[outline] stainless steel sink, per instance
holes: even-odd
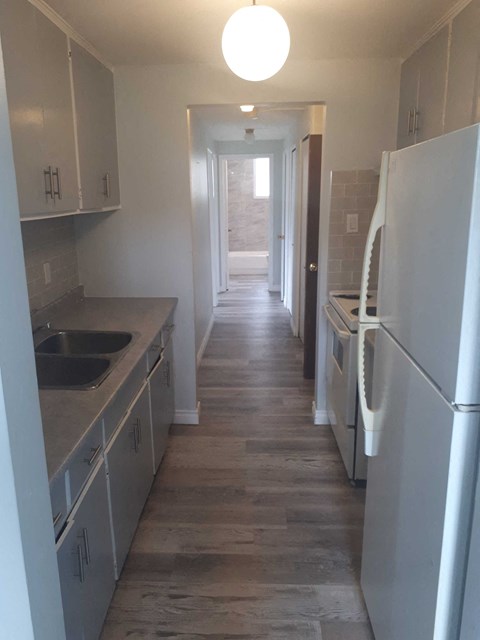
[[[36,364],[38,384],[40,388],[47,389],[94,389],[102,382],[111,370],[112,363],[111,359],[104,357],[72,356],[58,355],[36,354]]]
[[[54,333],[43,339],[35,348],[36,353],[49,354],[74,355],[85,355],[112,354],[120,352],[129,345],[133,337],[131,333],[125,332],[93,331],[71,330],[62,330]]]

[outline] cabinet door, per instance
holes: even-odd
[[[112,518],[112,526],[115,550],[117,578],[119,576],[129,549],[139,518],[153,481],[149,393],[148,384],[145,384],[129,412],[115,434],[107,450],[108,475]]]
[[[113,552],[110,532],[107,487],[103,460],[95,469],[70,516],[66,531],[57,545],[57,553],[67,639],[97,640],[115,587]]]
[[[72,211],[78,209],[78,191],[74,134],[74,127],[67,41],[66,35],[26,0],[4,0],[0,5],[0,23],[10,119],[20,213],[23,218],[65,211]],[[50,188],[50,177],[44,174],[50,166],[54,172],[54,189],[58,191],[60,186],[61,198],[48,195]]]
[[[418,101],[419,120],[416,141],[421,142],[438,136],[443,133],[443,119],[447,72],[447,67],[449,32],[450,27],[446,26],[419,50],[420,77]]]
[[[419,68],[418,54],[415,53],[403,63],[401,73],[399,112],[397,143],[397,148],[402,149],[415,143],[414,126],[414,114],[417,107],[418,96]]]
[[[99,209],[103,207],[120,206],[119,188],[114,88],[113,73],[75,42],[71,42],[72,66],[76,114],[82,199],[82,209]]]
[[[43,72],[38,53],[37,30],[37,10],[26,0],[5,0],[0,3],[0,25],[12,139],[20,213],[25,216],[31,215],[51,210],[51,201],[46,198],[44,172],[47,164],[42,143],[44,132],[44,120],[42,100],[42,78]]]
[[[154,472],[156,473],[159,467],[166,449],[169,431],[173,420],[174,408],[173,352],[172,347],[172,342],[169,341],[162,355],[162,357],[157,363],[149,378],[151,409],[151,416],[153,447],[153,458]]]
[[[453,20],[452,27],[445,120],[445,131],[448,132],[471,125],[478,119],[476,112],[476,100],[477,76],[479,64],[480,46],[480,0],[474,0]]]
[[[43,69],[42,80],[42,88],[44,121],[43,142],[48,165],[52,167],[53,177],[53,186],[56,193],[53,205],[54,212],[74,211],[79,207],[73,111],[71,89],[68,44],[66,35],[41,13],[37,11],[37,23],[40,63]]]

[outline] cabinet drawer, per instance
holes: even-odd
[[[81,444],[77,449],[74,457],[68,468],[70,484],[70,500],[69,507],[74,504],[80,493],[88,477],[98,461],[102,454],[103,445],[102,422],[100,419],[88,433]]]
[[[50,484],[50,493],[52,509],[52,518],[56,538],[65,523],[67,512],[67,503],[65,479],[65,475],[63,473]]]
[[[109,441],[112,435],[126,413],[146,377],[146,357],[144,356],[136,366],[127,380],[117,393],[113,401],[104,414],[105,445]]]

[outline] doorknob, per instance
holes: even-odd
[[[318,267],[317,263],[312,262],[309,266],[309,271],[312,272],[316,272],[318,271]]]

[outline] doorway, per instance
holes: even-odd
[[[269,289],[273,290],[272,248],[273,218],[272,170],[273,159],[271,155],[220,156],[220,241],[221,264],[220,291],[228,290],[230,276],[253,276],[264,277]]]

